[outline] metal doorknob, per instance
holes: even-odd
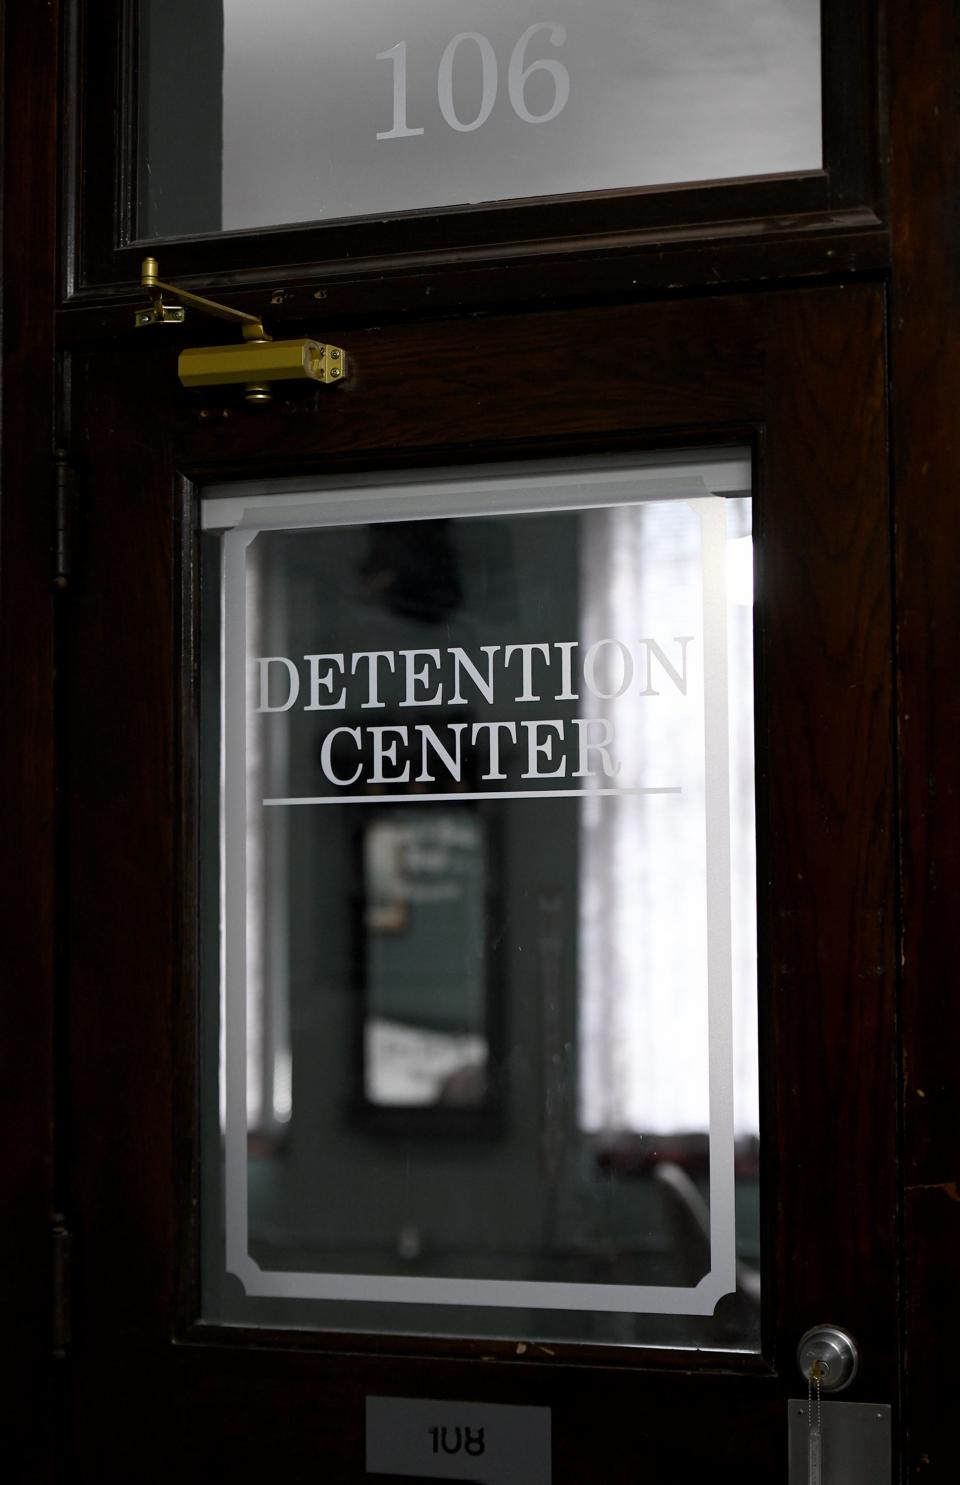
[[[850,1335],[838,1327],[828,1325],[810,1328],[800,1340],[797,1351],[797,1361],[804,1379],[810,1380],[815,1365],[819,1364],[819,1382],[823,1393],[841,1392],[853,1382],[859,1367],[859,1349]]]

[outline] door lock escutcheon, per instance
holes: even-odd
[[[306,379],[334,385],[346,376],[346,355],[342,348],[311,339],[273,340],[258,317],[159,280],[157,259],[150,257],[143,260],[141,283],[151,297],[150,308],[135,311],[135,327],[184,323],[186,306],[241,325],[243,337],[242,344],[184,348],[179,354],[178,373],[184,387],[196,388],[242,384],[246,387],[246,399],[256,404],[271,401],[271,384],[276,381]],[[164,294],[173,296],[179,303],[164,303]]]

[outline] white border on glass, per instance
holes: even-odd
[[[223,531],[221,806],[223,946],[222,961],[226,1072],[225,1167],[226,1268],[252,1297],[676,1315],[711,1315],[720,1298],[736,1291],[730,869],[730,838],[724,510],[711,496],[751,493],[750,464],[741,451],[720,450],[691,455],[650,457],[627,462],[554,461],[536,475],[503,465],[496,476],[448,470],[437,476],[368,475],[325,481],[272,480],[208,487],[202,503],[202,528]],[[277,1271],[262,1269],[249,1254],[247,1183],[246,1000],[246,731],[247,727],[246,552],[261,531],[445,517],[581,509],[657,500],[684,500],[696,509],[701,519],[703,562],[709,1063],[710,1271],[693,1287]]]

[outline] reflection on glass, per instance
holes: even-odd
[[[483,827],[474,810],[436,807],[428,810],[399,810],[367,826],[363,841],[364,980],[363,1073],[365,1099],[381,1108],[478,1107],[484,1104],[487,1087],[487,999],[485,929],[486,890]]]
[[[756,982],[752,663],[752,550],[747,462],[734,456],[617,465],[606,461],[388,485],[215,491],[204,503],[205,1016],[204,1305],[208,1316],[254,1323],[643,1343],[756,1346],[758,1337]]]
[[[141,234],[151,237],[345,218],[431,207],[820,169],[820,0],[595,0],[552,0],[549,7],[526,0],[505,7],[486,0],[408,0],[401,6],[386,0],[274,0],[268,8],[251,0],[143,0],[141,81]]]

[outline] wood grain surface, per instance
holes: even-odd
[[[60,1378],[50,1364],[53,1339],[51,1290],[53,1213],[67,1196],[54,1142],[57,1072],[54,1026],[57,906],[55,797],[56,789],[54,676],[57,636],[52,557],[52,518],[56,216],[51,184],[57,173],[57,115],[54,101],[58,49],[55,17],[8,5],[3,32],[5,200],[3,235],[2,408],[3,450],[0,495],[0,775],[4,783],[0,833],[0,1114],[4,1143],[3,1219],[0,1223],[0,1381],[4,1465],[16,1480],[45,1479],[51,1467],[54,1413]]]
[[[960,13],[955,5],[939,3],[919,8],[892,7],[891,196],[894,250],[891,338],[897,543],[900,784],[902,805],[904,1229],[906,1335],[904,1365],[905,1479],[948,1482],[956,1475],[955,1406],[960,1370],[955,1340],[960,1324],[960,1288],[956,1276],[960,1247],[960,1058],[960,1000],[955,927],[960,896],[960,688],[956,683],[960,629],[960,590],[956,559],[960,544],[960,421],[957,410],[960,387],[960,152]]]

